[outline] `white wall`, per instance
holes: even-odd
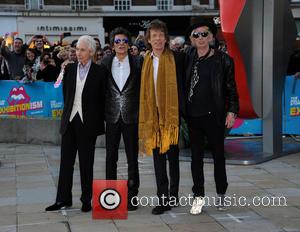
[[[26,41],[34,35],[39,34],[47,36],[51,42],[55,42],[59,40],[59,35],[64,32],[69,32],[69,30],[66,31],[62,30],[57,31],[49,30],[48,31],[44,30],[45,31],[38,30],[38,27],[44,26],[53,27],[53,26],[64,27],[76,27],[81,26],[87,29],[84,31],[71,31],[72,37],[67,40],[80,37],[79,36],[87,34],[87,35],[96,36],[100,39],[102,45],[104,42],[104,37],[103,18],[101,17],[57,17],[51,16],[49,17],[18,17],[17,22],[17,28],[19,32],[23,37]]]
[[[0,36],[4,36],[6,34],[4,33],[9,33],[17,31],[16,17],[10,16],[12,17],[4,17],[0,16]]]

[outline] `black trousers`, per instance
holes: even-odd
[[[163,196],[168,200],[169,197],[174,197],[178,198],[179,182],[180,177],[179,174],[179,150],[178,145],[172,145],[168,151],[168,152],[163,154],[159,154],[159,150],[154,148],[153,153],[153,157],[155,174],[157,187],[157,195],[160,200],[161,200]],[[170,187],[169,185],[169,181],[167,173],[167,159],[169,165]],[[163,204],[165,204],[164,201]]]
[[[107,123],[106,126],[106,179],[111,180],[117,180],[117,172],[118,152],[121,136],[122,133],[125,147],[125,151],[127,159],[128,169],[128,199],[130,200],[132,197],[137,196],[140,183],[138,165],[138,123],[128,124],[124,123],[121,116],[117,123]]]
[[[194,185],[192,189],[194,196],[205,196],[204,185],[204,180],[203,161],[205,141],[205,137],[207,138],[208,144],[211,150],[214,162],[214,175],[216,186],[216,190],[217,194],[225,194],[228,186],[226,172],[225,164],[224,147],[224,132],[225,126],[221,126],[217,123],[217,119],[215,114],[209,114],[198,117],[189,117],[187,121],[188,124],[190,140],[192,157],[191,168]]]
[[[80,200],[84,203],[90,203],[92,196],[93,169],[95,148],[95,144],[97,136],[89,136],[84,132],[83,125],[78,113],[69,124],[66,132],[62,135],[61,150],[61,158],[59,176],[57,195],[56,202],[72,202],[72,192],[73,176],[75,160],[77,151],[78,151],[79,159],[80,173],[82,194]]]

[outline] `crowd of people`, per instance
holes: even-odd
[[[46,36],[40,35],[34,35],[29,41],[25,42],[20,37],[13,38],[13,43],[10,49],[7,45],[5,38],[1,37],[0,40],[0,68],[1,66],[0,80],[16,80],[28,83],[39,81],[52,82],[56,80],[62,68],[64,68],[68,63],[77,62],[76,53],[76,48],[77,40],[72,41],[70,44],[61,41],[54,44],[50,42]],[[114,53],[113,49],[109,43],[102,47],[99,38],[94,38],[96,45],[96,51],[92,61],[99,65],[104,57],[109,56]],[[143,36],[138,35],[134,42],[130,44],[129,50],[132,55],[137,56],[144,56],[147,50]],[[173,40],[171,48],[175,50],[183,48],[184,40],[180,37],[178,37]]]
[[[1,63],[4,67],[0,77],[1,80],[18,80],[26,83],[41,80],[48,82],[55,81],[61,68],[62,63],[67,62],[72,62],[76,61],[75,48],[71,48],[70,46],[53,46],[46,36],[37,35],[34,36],[26,43],[19,37],[13,39],[12,50],[6,44],[6,40],[2,38],[0,54],[1,58]]]

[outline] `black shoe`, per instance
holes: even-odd
[[[170,209],[172,208],[168,205],[166,206],[156,206],[156,207],[152,209],[152,214],[154,215],[158,215],[162,214],[166,211],[172,210]]]
[[[87,212],[91,211],[92,208],[91,203],[84,203],[83,205],[82,203],[81,211],[83,212]]]
[[[138,206],[136,204],[134,205],[129,202],[128,203],[127,210],[129,211],[133,211],[137,210]]]
[[[54,205],[49,206],[44,210],[46,211],[55,211],[64,209],[72,206],[72,203],[70,202],[57,202],[53,204]]]

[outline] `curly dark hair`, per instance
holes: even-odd
[[[110,43],[112,47],[114,44],[114,40],[116,35],[120,35],[120,34],[124,35],[128,38],[129,42],[130,45],[131,43],[131,36],[130,32],[126,29],[122,27],[118,27],[114,29],[110,32]]]
[[[148,41],[149,41],[150,37],[150,31],[151,29],[155,30],[159,30],[163,32],[165,34],[166,42],[165,47],[169,47],[169,38],[168,29],[165,22],[162,21],[158,19],[155,19],[151,21],[148,26],[147,29],[144,40],[148,48],[150,49],[152,48]]]

